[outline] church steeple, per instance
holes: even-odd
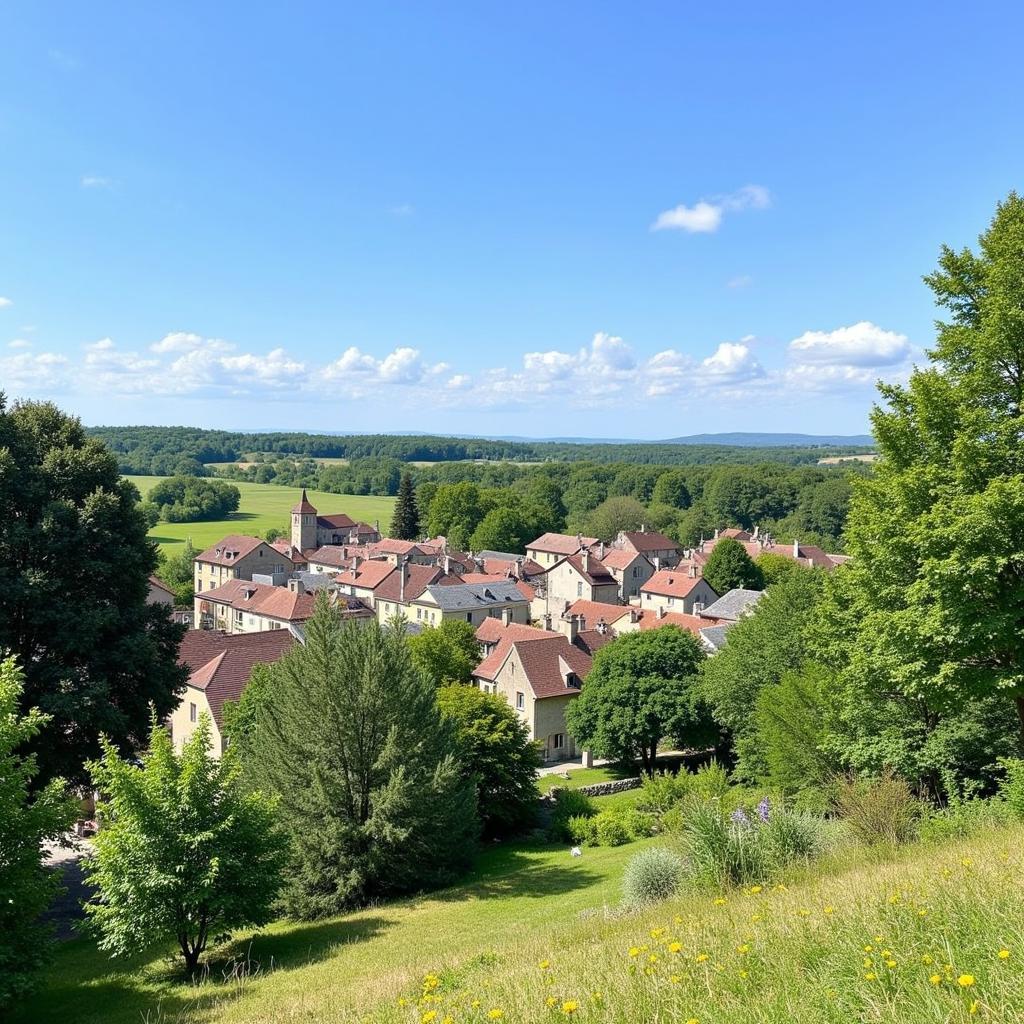
[[[317,509],[309,502],[305,488],[303,487],[300,502],[291,510],[291,542],[294,547],[303,552],[317,548]]]

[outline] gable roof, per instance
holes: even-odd
[[[344,570],[334,575],[334,581],[340,586],[354,586],[373,591],[376,595],[376,590],[390,574],[398,571],[396,567],[387,561],[370,559],[362,562],[357,567]]]
[[[192,629],[186,632],[179,647],[178,664],[187,666],[190,672],[188,686],[204,691],[214,719],[219,729],[222,725],[223,706],[226,702],[238,700],[248,682],[254,665],[273,663],[291,648],[295,642],[289,630],[276,630],[256,633],[228,634],[213,631]]]
[[[295,547],[287,540],[282,537],[270,543],[270,547],[291,561],[296,564],[307,564],[308,560],[306,556],[299,549]]]
[[[327,528],[340,529],[347,529],[357,526],[356,521],[346,514],[342,513],[327,515],[317,515],[317,525]]]
[[[514,642],[540,640],[558,637],[558,633],[516,623],[504,624],[497,618],[489,617],[482,622],[476,631],[476,637],[481,643],[489,646],[493,644],[493,648],[474,670],[472,675],[489,681],[493,680],[508,654]]]
[[[731,627],[732,623],[726,623],[717,625],[704,627],[699,632],[701,638],[712,651],[716,652],[722,649],[726,641],[728,631]]]
[[[577,615],[582,615],[587,626],[592,627],[602,620],[607,624],[611,625],[635,611],[639,615],[639,610],[626,605],[619,605],[592,601],[584,599],[579,599],[570,605],[563,614],[564,616]]]
[[[701,629],[709,627],[710,621],[700,616],[671,612],[666,612],[660,616],[654,611],[647,609],[640,614],[638,621],[638,630],[645,631],[660,628],[670,624],[698,636]]]
[[[636,552],[645,553],[660,550],[680,550],[680,545],[658,531],[645,531],[628,532],[624,531],[621,535],[624,541],[629,543]]]
[[[576,571],[580,575],[591,585],[618,585],[615,578],[602,562],[594,556],[585,556],[581,554],[572,554],[565,557],[548,571],[566,562],[570,564]]]
[[[573,554],[586,547],[598,544],[598,539],[579,535],[570,535],[548,532],[525,546],[527,550],[536,550],[548,553],[567,555]]]
[[[254,551],[261,545],[265,543],[260,538],[246,535],[228,535],[196,556],[195,561],[221,565],[231,565]]]
[[[349,547],[340,545],[325,545],[307,553],[306,561],[341,568],[347,564],[351,556]]]
[[[149,575],[148,580],[150,587],[160,590],[173,597],[175,596],[175,592],[165,583],[160,578],[155,575]]]
[[[196,594],[200,601],[209,601],[228,605],[233,609],[285,621],[304,621],[313,615],[316,595],[307,592],[300,593],[288,587],[281,587],[232,578],[219,587]]]
[[[457,583],[446,585],[428,585],[426,589],[434,603],[443,610],[455,611],[476,610],[502,604],[526,602],[525,598],[515,582],[504,580],[497,582],[475,583]]]
[[[555,637],[524,641],[513,641],[512,646],[518,656],[529,684],[536,699],[579,694],[579,688],[567,686],[563,674],[565,666],[582,682],[592,666],[591,656],[570,642],[566,637],[560,635]]]
[[[639,558],[651,564],[642,552],[626,548],[621,549],[606,549],[601,561],[607,568],[623,571]]]
[[[658,571],[645,583],[640,588],[641,593],[648,593],[665,596],[685,598],[698,583],[704,581],[704,577],[699,574],[691,576],[685,571],[681,572],[676,569],[664,569]]]
[[[404,566],[405,571],[404,600],[408,602],[417,599],[430,584],[437,582],[443,574],[441,570],[435,566],[426,566],[407,562]],[[395,602],[402,600],[401,594],[402,588],[400,571],[393,571],[374,590],[374,598]]]
[[[705,608],[701,613],[704,618],[715,618],[734,622],[749,610],[762,598],[764,592],[741,588],[733,588]]]

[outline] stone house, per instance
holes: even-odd
[[[640,607],[644,610],[656,610],[661,607],[667,612],[681,612],[688,615],[698,614],[701,610],[716,601],[719,596],[694,566],[690,566],[689,571],[679,571],[675,569],[658,570],[640,589]]]
[[[428,585],[421,594],[409,601],[405,607],[407,620],[427,626],[437,626],[446,621],[464,621],[476,626],[489,618],[497,619],[506,625],[515,623],[525,625],[529,622],[529,602],[514,581],[502,580],[477,583],[453,583]]]
[[[526,556],[544,569],[548,569],[566,556],[573,555],[598,543],[598,539],[579,535],[569,535],[554,533],[546,533],[526,545]]]
[[[676,566],[681,556],[681,547],[662,533],[654,531],[647,531],[643,525],[640,531],[632,532],[620,531],[611,546],[614,550],[631,551],[644,555],[656,568],[667,568]]]
[[[254,574],[269,575],[286,574],[297,568],[287,555],[256,537],[241,535],[230,535],[198,554],[194,561],[194,591],[199,594],[221,586],[231,580],[251,580]]]
[[[564,556],[546,572],[543,578],[544,612],[553,615],[560,614],[567,606],[580,599],[609,604],[619,602],[619,582],[604,564],[587,548],[580,553]]]
[[[638,595],[641,587],[656,573],[655,565],[643,554],[628,548],[618,549],[610,548],[602,550],[603,544],[598,549],[598,556],[600,561],[616,580],[619,592],[618,597],[624,603],[628,603],[630,599]]]
[[[326,545],[367,545],[381,540],[379,526],[355,521],[346,514],[320,515],[315,507],[308,500],[306,490],[303,488],[300,500],[291,510],[291,545],[301,552],[310,552]]]
[[[175,597],[174,593],[164,582],[154,575],[150,575],[148,580],[149,584],[149,589],[146,604],[164,604],[173,609],[175,601]]]

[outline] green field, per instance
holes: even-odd
[[[159,523],[150,532],[150,537],[158,542],[165,553],[171,553],[189,537],[200,551],[231,533],[261,535],[273,527],[288,527],[289,512],[300,496],[297,489],[268,484],[230,481],[239,489],[241,496],[239,511],[222,520],[188,523]],[[379,519],[382,532],[387,533],[396,499],[388,497],[341,495],[309,490],[308,498],[322,514],[346,513],[354,519],[371,523]],[[162,478],[150,476],[128,476],[144,496]]]

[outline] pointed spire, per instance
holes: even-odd
[[[305,488],[303,487],[300,501],[291,511],[294,513],[303,513],[316,514],[316,508],[309,502]]]

